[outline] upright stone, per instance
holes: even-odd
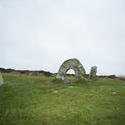
[[[91,67],[91,68],[89,76],[89,80],[94,80],[96,78],[97,68],[98,67],[95,66]]]
[[[85,75],[85,70],[83,66],[78,59],[72,58],[74,59],[71,59],[64,61],[62,65],[61,65],[59,70],[56,76],[57,79],[61,79],[66,81],[66,77],[65,76],[69,69],[70,71],[70,69],[74,70],[75,74],[76,81],[77,80],[81,78],[83,78],[84,73]]]
[[[3,84],[3,80],[1,72],[0,73],[0,86]]]

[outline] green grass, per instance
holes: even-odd
[[[53,77],[33,76],[19,75],[9,74],[3,73],[3,77],[5,82],[0,88],[0,125],[125,125],[125,81],[116,80],[108,79],[100,79],[93,81],[89,81],[86,79],[82,79],[75,83],[69,84],[65,84],[60,80],[58,80]],[[53,92],[56,91],[56,93]]]

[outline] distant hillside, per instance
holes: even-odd
[[[41,71],[36,71],[24,70],[20,70],[10,69],[0,68],[0,72],[5,73],[11,73],[20,74],[33,75],[44,75],[49,77],[50,76],[54,75],[54,74],[46,71],[40,70]]]
[[[40,70],[36,71],[24,70],[18,70],[12,69],[8,68],[10,69],[0,68],[0,72],[3,73],[11,73],[20,74],[33,75],[38,76],[42,75],[50,77],[48,76],[54,76],[58,73],[53,73],[46,71]],[[100,75],[97,77],[102,78],[113,78],[111,79],[117,78],[115,75]],[[68,76],[74,76],[74,74],[65,74]],[[86,74],[85,77],[88,78],[89,74]]]

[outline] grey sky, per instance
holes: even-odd
[[[78,58],[81,62],[87,71],[88,74],[91,66],[96,65],[98,68],[98,74],[107,74],[125,75],[125,0],[0,0],[0,67],[9,68],[21,69],[38,70],[45,70],[53,72],[57,72],[59,67],[64,60],[71,58]]]

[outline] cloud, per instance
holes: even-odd
[[[41,69],[53,72],[57,72],[60,65],[65,59],[74,58],[78,58],[82,63],[87,71],[88,73],[92,65],[97,65],[98,69],[98,74],[112,74],[121,75],[125,74],[123,69],[125,62],[125,51],[125,14],[125,2],[122,0],[106,0],[102,1],[98,0],[77,0],[79,1],[71,0],[58,1],[54,0],[50,1],[51,0],[42,1],[44,0],[20,0],[11,0],[13,1],[5,0],[1,0],[0,3],[0,60],[0,67],[20,69],[28,69],[41,70]]]

